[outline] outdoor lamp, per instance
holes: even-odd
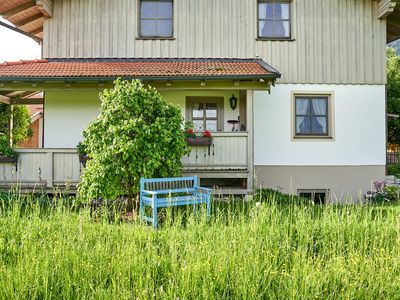
[[[232,96],[229,100],[231,109],[234,110],[235,110],[236,106],[237,108],[237,103],[238,99],[233,95]]]

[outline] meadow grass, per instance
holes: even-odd
[[[89,209],[76,206],[71,199],[10,195],[3,196],[0,205],[0,299],[170,299],[394,299],[400,299],[400,207],[363,205],[357,206],[320,206],[277,203],[272,195],[264,199],[260,208],[256,208],[255,201],[214,201],[212,218],[208,221],[203,213],[193,217],[191,208],[164,212],[163,224],[159,230],[153,230],[150,226],[136,222],[109,222],[109,212],[95,221],[90,218]]]

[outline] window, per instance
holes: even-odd
[[[329,100],[328,102],[329,96],[320,96],[316,95],[310,96],[305,96],[295,96],[295,136],[317,136],[326,137],[330,135],[329,128]]]
[[[316,204],[324,204],[327,202],[328,198],[328,190],[298,190],[298,195],[301,197],[309,199],[315,203]]]
[[[169,38],[173,36],[173,4],[172,0],[140,0],[140,31],[139,36],[142,38]]]
[[[221,97],[187,97],[187,109],[186,116],[188,122],[193,122],[196,131],[202,131],[206,130],[215,131],[223,131],[223,102],[225,100]]]
[[[258,37],[268,39],[290,39],[291,35],[291,22],[290,1],[264,0],[258,0]]]

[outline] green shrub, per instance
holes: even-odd
[[[24,141],[29,135],[29,130],[31,122],[31,119],[29,111],[27,107],[22,105],[17,105],[13,106],[12,111],[10,105],[0,103],[0,133],[5,134],[8,138],[10,135],[10,130],[9,122],[11,113],[13,113],[13,145],[17,145],[19,143]]]
[[[11,148],[9,144],[9,140],[6,135],[2,134],[1,136],[0,134],[0,155],[3,155],[8,157],[12,157],[16,155],[16,152]]]
[[[76,147],[78,154],[83,156],[86,155],[87,155],[87,146],[81,142],[80,141]]]
[[[273,202],[277,204],[298,204],[302,205],[303,204],[311,204],[312,202],[310,199],[297,196],[298,195],[293,195],[285,194],[279,191],[267,188],[268,189],[258,189],[255,195],[255,200],[258,201],[262,201]]]
[[[145,88],[138,79],[131,82],[127,81],[116,80],[114,88],[104,91],[100,94],[101,102],[100,114],[87,128],[83,133],[87,154],[91,159],[84,170],[79,187],[79,195],[84,202],[96,198],[102,198],[111,200],[121,196],[127,196],[130,200],[135,199],[138,192],[141,177],[170,177],[179,175],[181,168],[181,157],[189,152],[183,132],[184,123],[180,108],[164,102],[157,90],[151,87]],[[133,204],[136,209],[137,199]]]
[[[396,186],[386,186],[383,188],[383,192],[385,195],[385,199],[386,197],[387,201],[398,201],[400,196],[400,187]]]
[[[387,174],[389,175],[393,175],[397,177],[400,177],[400,164],[392,164],[387,166]]]

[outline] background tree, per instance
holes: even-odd
[[[152,87],[145,88],[139,81],[128,81],[116,80],[114,88],[103,91],[100,95],[101,102],[100,115],[87,128],[83,133],[84,139],[83,143],[86,147],[87,155],[92,158],[85,167],[78,190],[82,201],[100,197],[111,200],[121,196],[128,196],[128,199],[137,199],[141,177],[164,177],[179,176],[181,168],[181,157],[189,152],[182,130],[184,121],[180,109],[163,101],[160,94]],[[137,201],[134,201],[134,209],[137,209]]]
[[[400,57],[396,53],[394,49],[388,47],[387,54],[387,113],[400,114]],[[400,118],[388,118],[388,126],[387,130],[388,134],[388,143],[398,145],[400,144]]]
[[[13,116],[13,130],[12,134],[13,138],[13,145],[16,145],[21,142],[25,140],[29,135],[30,129],[31,119],[29,111],[27,107],[22,105],[15,105],[12,110]],[[0,103],[0,133],[5,134],[9,139],[10,135],[10,126],[11,106],[6,104]]]

